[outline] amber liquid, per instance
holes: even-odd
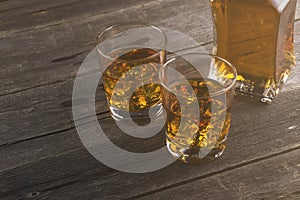
[[[231,62],[237,69],[239,75],[238,78],[239,84],[237,89],[242,94],[248,94],[261,97],[262,101],[271,101],[277,94],[290,73],[295,64],[293,36],[296,0],[281,1],[275,0],[211,0],[211,4],[215,25],[216,36],[215,53]]]
[[[106,94],[107,100],[112,112],[118,113],[118,115],[123,115],[121,113],[125,111],[138,114],[143,110],[146,114],[149,109],[162,103],[161,100],[160,86],[158,76],[158,71],[161,65],[164,61],[164,57],[163,52],[158,52],[154,50],[146,48],[141,49],[125,50],[113,52],[110,56],[115,58],[115,60],[108,64],[108,66],[104,73],[102,78],[103,84]]]
[[[229,131],[231,118],[230,109],[232,98],[229,96],[233,96],[234,88],[227,92],[216,96],[211,96],[210,93],[223,89],[224,87],[217,82],[212,80],[189,79],[188,82],[176,83],[167,89],[163,88],[163,105],[166,110],[167,121],[166,125],[167,145],[173,156],[185,162],[193,163],[202,160],[208,160],[220,157],[225,148],[225,142]],[[199,112],[194,112],[195,106],[190,106],[194,103],[198,104]]]

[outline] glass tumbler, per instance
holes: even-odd
[[[165,111],[166,124],[165,129],[167,146],[170,153],[176,158],[187,163],[197,163],[206,160],[212,160],[219,157],[223,154],[227,137],[229,132],[231,117],[231,109],[234,95],[236,79],[237,75],[235,67],[225,60],[217,56],[206,54],[192,53],[173,57],[167,62],[160,71],[160,80],[162,87],[162,100]]]
[[[155,26],[142,23],[130,23],[112,26],[106,29],[98,35],[97,46],[101,64],[103,69],[103,73],[102,80],[107,100],[112,116],[116,120],[120,120],[130,118],[155,117],[161,115],[162,111],[161,96],[161,89],[158,77],[158,72],[165,60],[165,54],[166,36],[164,32]]]

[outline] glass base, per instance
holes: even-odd
[[[132,119],[133,121],[137,121],[142,120],[156,118],[162,115],[163,111],[163,108],[161,103],[147,109],[144,109],[140,111],[136,112],[132,112],[122,109],[116,108],[112,106],[110,106],[110,109],[112,118],[113,118],[118,121]]]
[[[271,104],[276,96],[278,95],[284,84],[287,80],[290,74],[290,70],[287,70],[286,72],[282,74],[280,80],[276,83],[274,79],[268,78],[256,77],[252,77],[248,79],[238,80],[236,86],[236,94],[242,96],[249,97],[262,102],[264,103]]]
[[[174,158],[181,161],[185,163],[194,164],[200,164],[212,161],[222,156],[226,148],[226,144],[224,140],[223,143],[216,145],[213,147],[203,147],[205,148],[197,147],[190,147],[182,148],[180,147],[175,149],[179,150],[177,151],[172,150],[172,146],[177,146],[171,142],[167,139],[166,141],[168,150]]]

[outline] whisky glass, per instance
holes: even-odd
[[[119,25],[112,26],[106,29],[98,35],[97,48],[99,54],[101,66],[103,68],[102,80],[107,100],[112,116],[115,120],[140,118],[147,117],[152,117],[161,116],[162,110],[160,86],[158,76],[158,72],[165,60],[165,47],[167,39],[165,33],[155,26],[142,23],[128,23]]]
[[[237,75],[235,67],[225,60],[215,55],[193,53],[173,57],[167,62],[160,71],[160,80],[162,87],[162,100],[165,111],[166,125],[165,124],[166,141],[169,152],[176,158],[186,163],[196,163],[214,159],[220,157],[224,152],[226,144],[225,144],[230,128],[231,114],[231,110],[234,94]]]

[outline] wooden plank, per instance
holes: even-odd
[[[67,81],[34,89],[23,91],[25,92],[0,97],[1,103],[1,110],[0,117],[2,121],[0,135],[2,145],[14,143],[24,140],[28,140],[28,139],[62,131],[68,129],[75,127],[72,122],[71,99],[73,83],[73,80],[67,80]],[[97,92],[97,109],[99,113],[107,112],[106,102],[105,101],[104,93],[99,87],[99,92]],[[298,85],[293,83],[299,80],[300,74],[293,73],[297,75],[286,85],[287,90]]]
[[[86,53],[84,53],[70,60],[52,63],[47,59],[47,55],[52,54],[56,59],[59,59],[58,51],[48,50],[55,47],[48,45],[50,47],[44,49],[42,54],[43,58],[32,64],[34,58],[30,54],[22,53],[16,56],[11,56],[9,65],[2,70],[0,82],[3,89],[8,88],[9,91],[2,91],[3,93],[12,92],[12,94],[0,97],[1,103],[0,107],[2,114],[0,115],[2,119],[1,127],[0,144],[12,143],[45,134],[71,128],[72,122],[71,105],[67,109],[63,106],[67,101],[70,104],[72,92],[72,84],[79,65]],[[196,19],[197,12],[184,12],[170,19],[161,20],[161,26],[166,26],[175,27],[179,25],[176,22],[182,18],[186,19],[191,16]],[[187,25],[186,29],[191,31],[189,35],[207,40],[210,36],[211,30],[201,27],[201,29],[196,29],[198,22],[193,24]],[[290,89],[296,87],[300,84],[299,80],[300,74],[300,68],[297,67],[286,88]],[[19,65],[16,64],[26,56],[32,61]],[[300,36],[296,34],[296,49],[299,49]],[[43,40],[49,34],[45,32],[43,36],[38,40]],[[90,47],[80,48],[80,51],[88,51]],[[300,24],[297,22],[297,30],[299,30]],[[65,49],[64,44],[58,49]],[[9,58],[10,51],[8,50],[6,54]],[[13,119],[16,117],[21,119],[17,121]],[[108,111],[103,106],[102,111]],[[65,41],[61,40],[59,45]],[[106,105],[103,102],[99,105]],[[70,39],[64,39],[70,42]],[[98,100],[104,101],[104,98]],[[73,52],[76,56],[78,53]],[[37,46],[37,43],[32,46]],[[82,42],[86,41],[85,38]],[[37,119],[39,123],[36,123]]]
[[[3,12],[9,12],[10,10],[17,9],[21,9],[19,8],[30,6],[34,4],[38,4],[42,2],[41,0],[29,0],[25,1],[11,0],[0,0],[0,6],[1,4],[0,13]]]
[[[55,0],[52,2],[51,2],[48,0],[29,0],[25,1],[11,0],[1,0],[0,3],[1,7],[0,8],[0,16],[2,17],[14,15],[17,15],[21,13],[25,13],[28,8],[31,7],[35,7],[35,8],[48,6],[59,5],[59,2]],[[73,0],[74,3],[75,0]]]
[[[0,176],[2,193],[0,196],[12,198],[20,198],[37,191],[40,198],[57,198],[61,195],[67,193],[71,198],[79,198],[100,197],[104,199],[127,198],[149,192],[151,193],[177,183],[199,177],[208,176],[212,173],[217,173],[229,169],[248,165],[273,156],[286,153],[294,149],[300,149],[300,106],[297,100],[300,89],[295,89],[280,96],[274,104],[269,106],[242,102],[237,102],[234,112],[231,133],[226,152],[222,158],[209,164],[201,166],[190,166],[176,163],[162,170],[148,174],[136,175],[117,172],[96,162],[81,146],[74,130],[32,140],[1,148],[0,157],[7,157],[0,166],[5,166]],[[136,140],[123,136],[116,128],[112,128],[112,123],[108,120],[101,120],[102,125],[105,129],[108,136],[120,146],[129,149],[133,147],[140,148],[140,145],[154,148],[158,148],[163,141],[163,134],[149,142]],[[287,108],[293,107],[293,111],[287,112]]]
[[[45,26],[45,24],[58,24],[62,22],[71,21],[75,19],[79,19],[85,17],[90,16],[101,13],[107,13],[112,11],[118,9],[134,5],[138,3],[141,4],[148,2],[146,1],[141,1],[131,0],[123,1],[119,0],[109,1],[107,0],[103,1],[87,0],[89,1],[67,0],[63,1],[55,0],[46,0],[42,1],[38,0],[29,0],[25,1],[12,0],[0,2],[1,7],[0,10],[0,17],[2,20],[2,24],[0,21],[0,26],[2,31],[8,31],[12,33],[29,30],[35,27]],[[299,13],[297,13],[296,18],[299,19]],[[299,3],[297,9],[299,9]]]
[[[278,156],[236,169],[231,170],[224,173],[217,174],[209,177],[204,177],[192,182],[183,185],[170,187],[166,190],[139,199],[149,200],[168,199],[178,200],[187,199],[193,200],[202,199],[212,200],[235,199],[258,199],[273,200],[300,199],[300,159],[299,161],[300,149],[292,152]]]
[[[144,5],[142,8],[150,12],[141,12],[141,6],[137,6],[120,11],[113,12],[105,15],[98,15],[87,19],[74,21],[57,25],[54,27],[48,27],[43,30],[36,31],[14,35],[12,36],[6,35],[4,40],[0,40],[2,55],[4,59],[1,76],[1,82],[2,87],[0,95],[2,95],[13,92],[21,91],[28,88],[64,80],[75,76],[76,68],[82,60],[84,56],[79,57],[81,53],[85,55],[94,46],[94,42],[97,32],[113,22],[117,23],[116,15],[120,17],[123,21],[137,20],[150,21],[171,28],[177,29],[189,34],[196,39],[200,41],[211,41],[211,21],[209,17],[209,9],[208,2],[197,1],[189,2],[186,6],[184,2],[172,1],[163,3],[153,2]],[[39,76],[34,75],[40,78],[34,82],[35,78],[31,70],[44,69]],[[51,63],[54,61],[61,60],[61,58],[73,58],[72,62],[65,59],[63,63]],[[166,9],[166,12],[157,13],[157,10],[163,10]],[[14,80],[8,79],[14,75]],[[175,11],[181,10],[180,14]],[[51,51],[51,49],[56,49],[56,51]],[[19,46],[22,46],[21,52]]]
[[[74,128],[72,112],[72,100],[71,98],[72,94],[73,80],[69,80],[65,82],[25,91],[20,96],[20,93],[6,96],[4,97],[0,97],[2,109],[0,115],[1,122],[0,125],[1,129],[0,130],[1,146],[27,140],[31,138],[40,137],[44,135],[52,134],[73,128]],[[96,101],[96,105],[97,113],[104,113],[108,111],[105,95],[101,87],[99,87],[99,92],[97,92]]]
[[[51,84],[76,77],[75,76],[78,68],[84,57],[91,49],[95,47],[95,39],[98,32],[108,26],[119,22],[132,21],[150,21],[154,24],[169,28],[173,28],[186,33],[188,29],[192,36],[197,35],[196,39],[200,41],[209,41],[212,35],[206,27],[211,20],[207,18],[205,13],[209,12],[208,8],[197,2],[194,6],[186,1],[170,0],[166,1],[150,2],[142,6],[132,7],[103,15],[98,15],[90,18],[59,25],[38,30],[34,30],[24,33],[8,36],[0,41],[1,60],[5,60],[1,64],[0,84],[1,86],[0,95],[21,91],[43,85]],[[188,16],[193,17],[195,21],[189,23]],[[178,25],[178,20],[183,17],[182,24]],[[158,11],[166,9],[166,13]],[[201,19],[203,23],[201,28]],[[180,13],[176,12],[181,9]],[[202,15],[198,14],[203,11]]]
[[[61,95],[65,93],[58,89],[62,86],[58,85],[58,87],[53,87],[51,91],[46,91],[51,97],[58,100],[54,101],[50,100],[45,100],[45,102],[27,106],[26,101],[27,97],[24,96],[25,108],[16,108],[21,110],[17,121],[15,118],[18,112],[14,111],[10,111],[1,114],[2,122],[6,122],[1,127],[2,132],[1,137],[1,141],[9,141],[6,143],[2,144],[2,146],[12,145],[20,142],[25,141],[46,135],[59,133],[70,129],[74,129],[74,126],[72,122],[71,104],[71,100],[62,98]],[[103,91],[96,93],[98,94],[96,106],[96,109],[99,113],[107,111],[106,104]],[[277,125],[272,118],[265,118],[264,113],[257,114],[262,121],[255,126],[259,129],[265,128],[265,123],[269,123],[269,125]],[[283,104],[284,101],[284,94],[281,95],[281,100],[276,104],[282,104],[279,108],[283,113],[287,106]],[[271,110],[277,107],[270,107],[264,108],[266,112],[276,115],[277,110]],[[295,91],[289,94],[289,99],[293,95],[297,96]],[[37,94],[44,96],[43,92],[36,90]],[[251,115],[245,119],[250,120],[252,116]],[[15,102],[11,100],[13,106]],[[236,113],[238,116],[243,114]],[[239,118],[243,120],[244,116]],[[295,98],[293,101],[298,102]],[[284,118],[282,122],[286,122]],[[241,124],[244,122],[237,122]],[[25,137],[29,135],[32,137]],[[245,107],[248,107],[246,103]],[[42,116],[48,116],[45,118]],[[21,101],[22,99],[17,98]],[[33,110],[34,112],[29,112]]]
[[[31,30],[63,23],[77,20],[85,18],[90,16],[97,15],[102,15],[114,11],[133,6],[141,5],[150,2],[145,0],[113,0],[113,4],[111,0],[103,0],[99,1],[95,0],[88,0],[84,1],[76,0],[68,0],[62,1],[56,0],[52,1],[48,0],[44,1],[30,0],[29,2],[25,1],[27,3],[21,3],[21,5],[14,1],[6,3],[9,5],[4,5],[0,12],[0,18],[2,19],[0,22],[0,35],[9,33],[12,34]]]
[[[1,144],[11,143],[28,138],[37,136],[42,134],[70,128],[69,124],[72,120],[71,107],[65,108],[61,105],[65,102],[70,102],[72,93],[73,81],[78,69],[78,66],[83,59],[85,53],[70,60],[66,60],[61,62],[50,62],[66,56],[66,52],[70,50],[69,54],[77,55],[79,51],[88,51],[93,44],[89,44],[86,48],[82,48],[83,43],[88,41],[86,37],[79,41],[79,45],[72,49],[71,38],[66,38],[60,34],[61,39],[57,43],[58,48],[55,51],[51,50],[57,48],[50,43],[44,44],[48,47],[41,49],[40,59],[33,61],[35,53],[17,52],[10,56],[13,41],[0,41],[10,46],[0,46],[7,52],[0,55],[7,56],[6,64],[0,73],[1,92],[12,94],[1,97],[1,112],[11,111],[10,113],[1,113],[2,125]],[[27,51],[29,52],[34,51],[35,47],[40,45],[38,41],[42,41],[46,38],[49,38],[49,32],[43,30],[43,34],[39,31],[31,33],[39,38],[28,41],[23,40],[18,42],[31,43],[31,47]],[[174,12],[182,4],[174,5],[170,12]],[[167,19],[161,22],[166,25],[172,22],[172,19]],[[186,15],[191,15],[188,11],[175,18],[186,17]],[[163,4],[150,8],[159,10]],[[205,37],[210,37],[208,33],[198,35]],[[29,61],[24,61],[24,57],[28,57]],[[77,26],[79,30],[85,27]],[[21,118],[17,121],[13,118]],[[48,58],[50,53],[52,59]],[[192,9],[187,6],[187,10]],[[54,32],[59,33],[59,29]],[[19,62],[24,64],[18,65]],[[208,31],[206,28],[202,30]],[[91,32],[88,34],[96,34]],[[156,14],[153,11],[152,15]],[[60,111],[63,114],[59,115]],[[9,88],[9,91],[5,90]],[[85,34],[81,31],[80,33]]]
[[[175,163],[175,169],[163,171],[144,176],[135,176],[114,172],[96,162],[82,148],[74,130],[64,130],[68,128],[72,129],[70,105],[70,92],[64,92],[71,89],[72,81],[78,66],[73,64],[81,61],[85,53],[93,44],[82,45],[89,39],[82,39],[86,32],[79,36],[78,47],[72,52],[72,47],[64,44],[73,40],[63,35],[55,34],[54,39],[60,38],[56,49],[69,47],[66,52],[60,51],[53,53],[56,46],[34,41],[42,39],[47,40],[47,31],[54,32],[61,30],[55,26],[27,34],[21,33],[12,37],[22,36],[17,44],[25,44],[24,52],[36,51],[30,54],[17,52],[16,60],[11,59],[10,66],[5,69],[12,73],[1,71],[4,78],[15,73],[18,77],[14,80],[4,79],[10,84],[10,92],[15,88],[25,91],[4,98],[9,106],[5,108],[5,114],[1,115],[1,125],[8,126],[3,134],[9,135],[14,134],[12,138],[17,137],[24,130],[25,134],[24,138],[12,139],[8,141],[17,144],[5,146],[1,150],[1,157],[7,157],[8,164],[0,164],[5,172],[1,176],[1,192],[8,194],[13,193],[11,197],[30,197],[34,191],[42,191],[39,197],[54,196],[59,196],[66,192],[71,194],[75,191],[73,198],[77,197],[81,191],[83,196],[92,193],[96,197],[103,195],[107,197],[128,197],[148,191],[155,190],[182,179],[188,179],[199,175],[198,168],[192,168],[188,174],[176,177],[168,182],[162,180],[162,173],[170,177],[174,174],[178,174],[182,169],[182,165]],[[242,154],[227,164],[229,167],[245,160],[255,160],[258,156],[262,157],[291,148],[299,143],[299,129],[285,133],[283,140],[278,127],[264,129],[267,123],[271,126],[279,123],[287,129],[296,126],[291,123],[299,123],[299,108],[294,104],[298,100],[294,98],[300,92],[295,90],[288,95],[288,101],[294,102],[280,106],[278,104],[287,103],[282,98],[275,106],[265,110],[258,106],[257,108],[244,104],[237,107],[246,112],[253,109],[252,117],[257,111],[263,111],[280,119],[279,114],[274,111],[283,112],[290,106],[296,109],[278,122],[266,118],[264,113],[258,115],[258,119],[265,120],[256,127],[254,131],[249,133],[253,128],[252,118],[241,114],[236,119],[244,119],[232,130],[238,132],[246,132],[237,138],[233,136],[231,140],[235,140],[234,146],[240,144],[236,141],[240,141],[248,146],[269,144],[268,149],[258,153],[256,148],[249,151],[246,147],[247,152],[237,149]],[[207,29],[202,36],[199,31],[194,32],[198,24],[197,20],[191,24],[187,23],[191,17],[195,19],[199,14],[195,7],[182,7],[179,2],[174,8],[181,8],[187,10],[172,18],[168,18],[165,12],[165,19],[160,18],[158,24],[171,27],[178,27],[182,25],[181,30],[190,29],[188,33],[199,38],[210,39]],[[76,62],[67,60],[59,64],[51,65],[49,60],[42,62],[34,61],[39,53],[36,49],[41,43],[44,48],[43,53],[54,61],[64,60],[60,58],[72,57],[71,54],[61,56],[61,53],[71,52],[76,56]],[[228,150],[223,159],[230,159],[236,156],[236,152],[232,150],[230,154]],[[88,23],[90,19],[80,24],[71,22],[71,27],[77,27],[77,32],[81,31],[80,25]],[[29,137],[42,136],[43,134],[47,136],[24,142],[17,142]],[[49,91],[52,95],[56,95],[53,86],[61,95],[51,99],[51,95],[45,94]],[[264,141],[258,144],[255,135],[263,136]],[[29,101],[31,97],[35,97],[37,104],[33,106]],[[9,103],[10,99],[15,99],[17,109],[13,109],[13,104]],[[224,165],[220,162],[214,169],[223,169]],[[25,113],[25,117],[18,119],[24,110],[32,110]],[[24,65],[20,66],[15,65],[22,62],[24,58],[28,58]],[[214,168],[210,166],[203,169],[205,173]],[[28,87],[43,86],[37,89],[28,90]],[[186,19],[185,24],[178,24],[182,19]],[[9,47],[10,42],[4,42],[4,47]],[[158,11],[146,17],[155,17]],[[97,17],[92,19],[92,23],[96,25],[96,18],[101,19]],[[16,118],[20,121],[9,126]],[[155,4],[154,8],[158,9],[162,6]],[[172,9],[168,14],[172,14],[177,9]],[[10,56],[11,51],[6,51],[6,56]],[[136,188],[136,184],[140,183],[141,189]],[[149,184],[151,179],[156,179],[154,183]],[[115,137],[117,141],[123,141],[119,137]],[[79,55],[79,50],[83,50],[83,54]],[[56,137],[48,132],[58,134]],[[51,142],[46,140],[53,136]],[[33,43],[29,48],[25,45]],[[31,41],[23,42],[24,38]],[[264,136],[265,132],[259,132],[264,131],[270,133]],[[63,82],[67,76],[67,83]],[[48,76],[53,73],[57,76]],[[117,177],[111,180],[110,176]],[[87,37],[92,35],[89,31]],[[9,120],[3,121],[7,116]],[[115,188],[110,188],[111,183]],[[68,68],[61,65],[69,65]],[[49,102],[43,102],[48,98]],[[128,140],[121,144],[125,145]],[[270,135],[274,130],[275,134]],[[19,113],[17,108],[21,108]],[[126,183],[121,181],[126,179]],[[128,19],[135,16],[131,15]],[[50,166],[54,166],[51,170]]]
[[[50,84],[73,78],[75,75],[79,65],[88,51],[94,46],[94,39],[98,31],[102,29],[113,21],[117,22],[114,15],[125,15],[117,12],[103,16],[94,17],[88,20],[78,21],[49,28],[42,30],[25,33],[12,36],[0,41],[0,46],[4,60],[0,80],[1,87],[0,95],[21,91],[43,85]],[[212,37],[211,28],[211,20],[207,17],[209,12],[209,8],[207,4],[201,4],[192,2],[186,6],[182,6],[184,3],[172,4],[172,7],[162,14],[157,14],[157,9],[158,11],[169,4],[161,5],[150,4],[144,8],[150,11],[146,16],[140,16],[140,19],[149,20],[153,18],[153,23],[157,20],[157,24],[170,28],[174,28],[183,31],[199,41],[211,41]],[[141,13],[135,8],[127,10],[127,15],[121,17],[124,21],[132,19]],[[178,9],[185,11],[176,16],[172,15]],[[19,51],[19,47],[12,44],[18,44],[23,47],[23,51]],[[100,26],[98,21],[103,21]],[[56,52],[51,50],[56,48]],[[194,19],[192,22],[189,17]],[[62,62],[54,62],[59,60]],[[180,19],[183,22],[179,23]],[[14,76],[14,79],[9,78]]]

